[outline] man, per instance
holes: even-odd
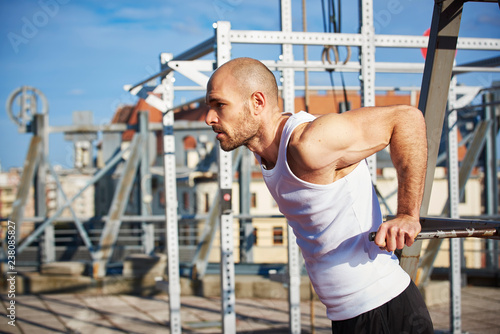
[[[261,164],[264,180],[280,209],[293,229],[305,260],[306,268],[316,292],[327,308],[327,315],[332,321],[332,333],[433,333],[432,324],[427,310],[417,288],[399,265],[393,251],[413,244],[415,236],[420,232],[419,216],[426,166],[427,150],[424,120],[421,111],[409,106],[376,107],[356,109],[342,114],[329,114],[318,117],[302,112],[293,115],[281,114],[278,102],[278,90],[274,76],[261,62],[250,58],[240,58],[229,61],[216,70],[208,82],[206,100],[209,107],[205,122],[213,128],[223,150],[229,151],[243,145],[250,149]],[[398,205],[396,218],[382,224],[380,208],[365,159],[390,144],[391,157],[398,174]],[[372,231],[377,231],[374,243],[369,241],[368,234]]]

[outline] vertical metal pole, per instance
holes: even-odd
[[[221,257],[220,261],[222,322],[223,334],[236,333],[235,294],[234,249],[233,213],[232,210],[232,184],[233,180],[232,163],[232,153],[223,151],[219,146],[218,156],[219,166],[220,208],[220,253]],[[216,30],[216,62],[218,67],[229,60],[231,47],[229,36],[231,27],[229,22],[218,22]]]
[[[162,83],[163,91],[162,98],[166,105],[166,110],[163,116],[164,177],[165,203],[166,229],[166,244],[167,258],[169,306],[170,324],[170,333],[174,334],[181,333],[180,292],[179,256],[178,235],[178,217],[177,213],[178,203],[177,199],[176,176],[174,126],[174,116],[172,111],[174,94],[173,87],[173,71],[162,79]],[[160,57],[161,65],[165,64],[173,58],[172,54],[162,53]]]
[[[498,214],[498,191],[497,168],[496,145],[496,137],[497,133],[496,126],[496,116],[493,106],[488,105],[494,101],[492,93],[486,92],[483,96],[483,102],[485,106],[484,113],[484,117],[486,121],[491,121],[487,134],[484,152],[485,188],[485,197],[486,201],[485,206],[486,215],[494,215]],[[498,254],[496,254],[495,245],[499,241],[488,239],[486,242],[487,253],[486,254],[486,267],[494,270],[498,269]]]
[[[150,158],[149,153],[149,114],[146,110],[139,112],[139,128],[140,134],[143,138],[142,152],[140,166],[139,192],[140,210],[140,214],[143,216],[148,216],[152,215],[152,211],[151,204],[152,200],[151,185],[151,177],[149,165]],[[141,225],[143,233],[142,236],[142,244],[144,248],[144,253],[151,255],[154,251],[154,224],[143,221]]]
[[[250,195],[251,169],[252,153],[247,149],[242,150],[242,156],[239,165],[239,187],[240,209],[241,214],[250,215]],[[242,218],[240,221],[240,263],[253,263],[253,250],[254,238],[252,222],[252,218]]]
[[[360,32],[363,38],[362,46],[360,47],[359,58],[360,56],[361,69],[360,73],[362,106],[375,106],[375,34],[373,22],[373,4],[372,0],[360,0]],[[376,168],[376,155],[374,154],[367,159],[373,184],[375,185],[377,177]]]
[[[422,83],[421,93],[419,103],[419,108],[425,115],[427,127],[428,145],[428,166],[427,170],[424,197],[422,204],[421,216],[427,215],[438,153],[445,113],[448,93],[452,74],[453,61],[455,54],[463,6],[463,0],[445,0],[435,2],[428,47]]]
[[[12,212],[9,219],[15,222],[17,226],[16,231],[16,240],[21,240],[21,228],[24,216],[25,207],[28,200],[31,184],[35,178],[36,168],[42,155],[42,140],[40,136],[33,135],[31,139],[27,154],[24,163],[21,178],[15,200],[12,207]]]
[[[35,216],[40,217],[47,218],[46,197],[47,162],[44,157],[48,157],[48,114],[34,114],[35,135],[41,138],[41,143],[42,155],[40,159],[34,181],[35,201]],[[56,258],[55,249],[54,224],[50,224],[46,226],[42,240],[41,251],[41,259],[42,263],[47,263],[54,262]],[[35,106],[33,110],[37,110]]]
[[[450,86],[448,101],[448,107],[449,111],[447,124],[448,132],[447,142],[448,160],[448,179],[449,201],[449,214],[450,218],[459,219],[459,178],[458,157],[457,112],[455,109],[456,103],[456,94],[455,90],[456,84],[456,77],[453,75]],[[460,239],[452,238],[450,241],[450,326],[453,333],[461,333],[461,246]]]
[[[135,180],[140,159],[140,152],[142,148],[142,138],[139,134],[135,134],[130,144],[130,154],[125,162],[120,178],[116,187],[112,202],[109,211],[108,217],[103,228],[93,263],[93,273],[94,277],[103,277],[106,275],[107,265],[113,253],[122,221],[122,216],[125,211],[128,199],[132,189]],[[59,210],[51,218],[59,214]]]
[[[444,0],[435,2],[430,34],[419,103],[419,109],[424,113],[427,127],[428,157],[424,192],[420,215],[425,216],[427,215],[432,187],[444,120],[447,99],[452,72],[453,64],[461,18],[463,0]],[[422,243],[418,241],[411,247],[405,247],[402,252],[401,266],[417,284],[420,284],[417,270]]]
[[[287,240],[288,244],[288,271],[289,285],[288,289],[289,307],[289,323],[290,333],[301,333],[301,328],[300,317],[301,313],[300,308],[300,271],[299,250],[292,229],[288,226]],[[295,109],[294,103],[295,99],[294,69],[290,68],[286,68],[282,70],[282,95],[285,113],[294,113]],[[292,8],[290,0],[280,0],[281,8],[280,9],[281,17],[281,30],[286,33],[292,31]],[[289,64],[293,62],[294,58],[292,45],[288,44],[282,44],[282,61]]]
[[[309,72],[307,68],[305,68],[304,71],[304,98],[305,112],[309,112],[310,99],[309,88]],[[307,11],[306,0],[302,0],[302,27],[304,32],[307,32]],[[304,62],[307,66],[308,58],[308,47],[305,43],[303,47],[304,58]]]

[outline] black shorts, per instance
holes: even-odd
[[[332,321],[332,333],[337,334],[341,333],[358,334],[369,334],[376,333],[385,334],[416,333],[421,334],[426,333],[434,333],[432,321],[424,301],[420,292],[412,280],[409,286],[398,296],[394,298],[385,304],[377,308],[350,319],[338,321]]]

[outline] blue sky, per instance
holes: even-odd
[[[109,122],[118,105],[135,102],[135,98],[123,90],[123,85],[137,83],[158,70],[160,52],[169,52],[176,55],[213,36],[212,23],[218,20],[230,21],[233,29],[279,30],[279,0],[206,0],[180,1],[166,0],[132,1],[20,0],[0,2],[0,123],[0,162],[3,169],[22,165],[27,151],[30,135],[18,133],[17,127],[8,118],[5,108],[5,103],[10,93],[23,85],[36,87],[45,94],[49,102],[49,121],[51,125],[68,125],[72,123],[72,112],[76,110],[91,110],[94,114],[94,123],[104,124]],[[421,35],[430,25],[433,4],[432,0],[377,0],[374,8],[376,33],[383,34]],[[500,38],[500,11],[496,3],[466,3],[462,20],[460,36],[471,37]],[[62,135],[50,135],[50,158],[52,163],[72,167],[72,146],[64,140]],[[246,56],[277,61],[280,47],[238,46],[233,49],[233,57]],[[377,61],[393,61],[424,62],[419,49],[405,50],[377,50]],[[342,32],[357,32],[358,25],[357,1],[343,0]],[[308,31],[323,31],[321,0],[307,0]],[[393,85],[420,86],[421,75],[377,75],[377,85]],[[461,75],[458,80],[464,84],[486,86],[495,80],[500,80],[500,74],[481,73]],[[499,52],[458,51],[457,64],[497,56]],[[293,29],[299,32],[302,28],[301,1],[293,0]],[[325,73],[312,77],[312,83],[329,85],[329,79]],[[309,52],[310,59],[319,59],[321,51],[313,48]],[[358,85],[356,75],[346,76],[347,84]],[[301,48],[297,48],[295,58],[302,59]]]

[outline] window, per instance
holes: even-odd
[[[183,138],[183,145],[185,150],[189,150],[196,149],[197,144],[196,139],[192,136],[187,136]]]
[[[209,212],[210,207],[210,203],[209,194],[207,193],[205,193],[205,211],[204,211],[205,213]]]
[[[165,208],[166,202],[165,194],[164,190],[160,190],[159,193],[159,203],[162,208]]]
[[[251,208],[256,208],[257,206],[257,194],[253,192],[251,194],[251,200],[250,198],[251,203],[249,204],[251,204]]]
[[[279,245],[283,244],[283,227],[279,226],[281,227],[273,227],[273,244],[275,245]]]
[[[253,230],[253,245],[257,245],[257,228],[254,227]]]
[[[190,207],[190,199],[189,192],[184,192],[183,195],[183,206],[185,211],[189,211]]]

